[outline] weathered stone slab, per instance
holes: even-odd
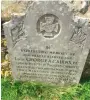
[[[30,7],[25,14],[14,15],[12,20],[11,21],[4,24],[4,29],[8,43],[8,49],[10,54],[13,76],[15,80],[22,80],[27,81],[25,80],[35,81],[39,81],[48,83],[61,84],[63,85],[68,84],[78,83],[80,79],[86,60],[88,53],[89,49],[90,35],[90,29],[88,24],[88,20],[79,18],[76,16],[74,16],[73,12],[69,10],[69,8],[66,3],[61,2],[57,1],[40,1],[36,2],[33,2],[33,3]]]

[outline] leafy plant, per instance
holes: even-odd
[[[2,77],[1,84],[2,100],[89,100],[90,98],[90,80],[87,82],[77,85],[67,87],[53,86],[47,84],[35,82],[29,82],[15,81],[10,77],[5,77],[7,78]]]

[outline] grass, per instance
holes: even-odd
[[[33,82],[28,82],[14,81],[12,78],[8,77],[6,78],[2,77],[1,80],[1,86],[2,100],[90,100],[90,82],[89,78],[88,81],[82,81],[80,84],[72,86],[67,87],[53,86],[41,83]]]

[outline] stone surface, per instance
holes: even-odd
[[[90,36],[89,31],[90,33],[90,28],[88,24],[88,19],[83,19],[74,15],[69,9],[69,8],[66,3],[55,1],[39,1],[37,2],[33,2],[33,3],[29,8],[25,14],[24,13],[17,15],[19,14],[14,14],[12,20],[4,24],[4,29],[8,43],[8,50],[10,55],[12,68],[13,76],[15,80],[22,80],[39,81],[49,83],[59,84],[63,85],[68,84],[78,83],[80,79],[86,60],[89,50],[90,46],[89,44],[90,40]]]

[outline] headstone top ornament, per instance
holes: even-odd
[[[42,16],[38,19],[37,24],[37,31],[40,35],[41,34],[46,38],[54,38],[54,36],[59,34],[60,30],[59,18],[56,16],[52,14],[46,14]]]

